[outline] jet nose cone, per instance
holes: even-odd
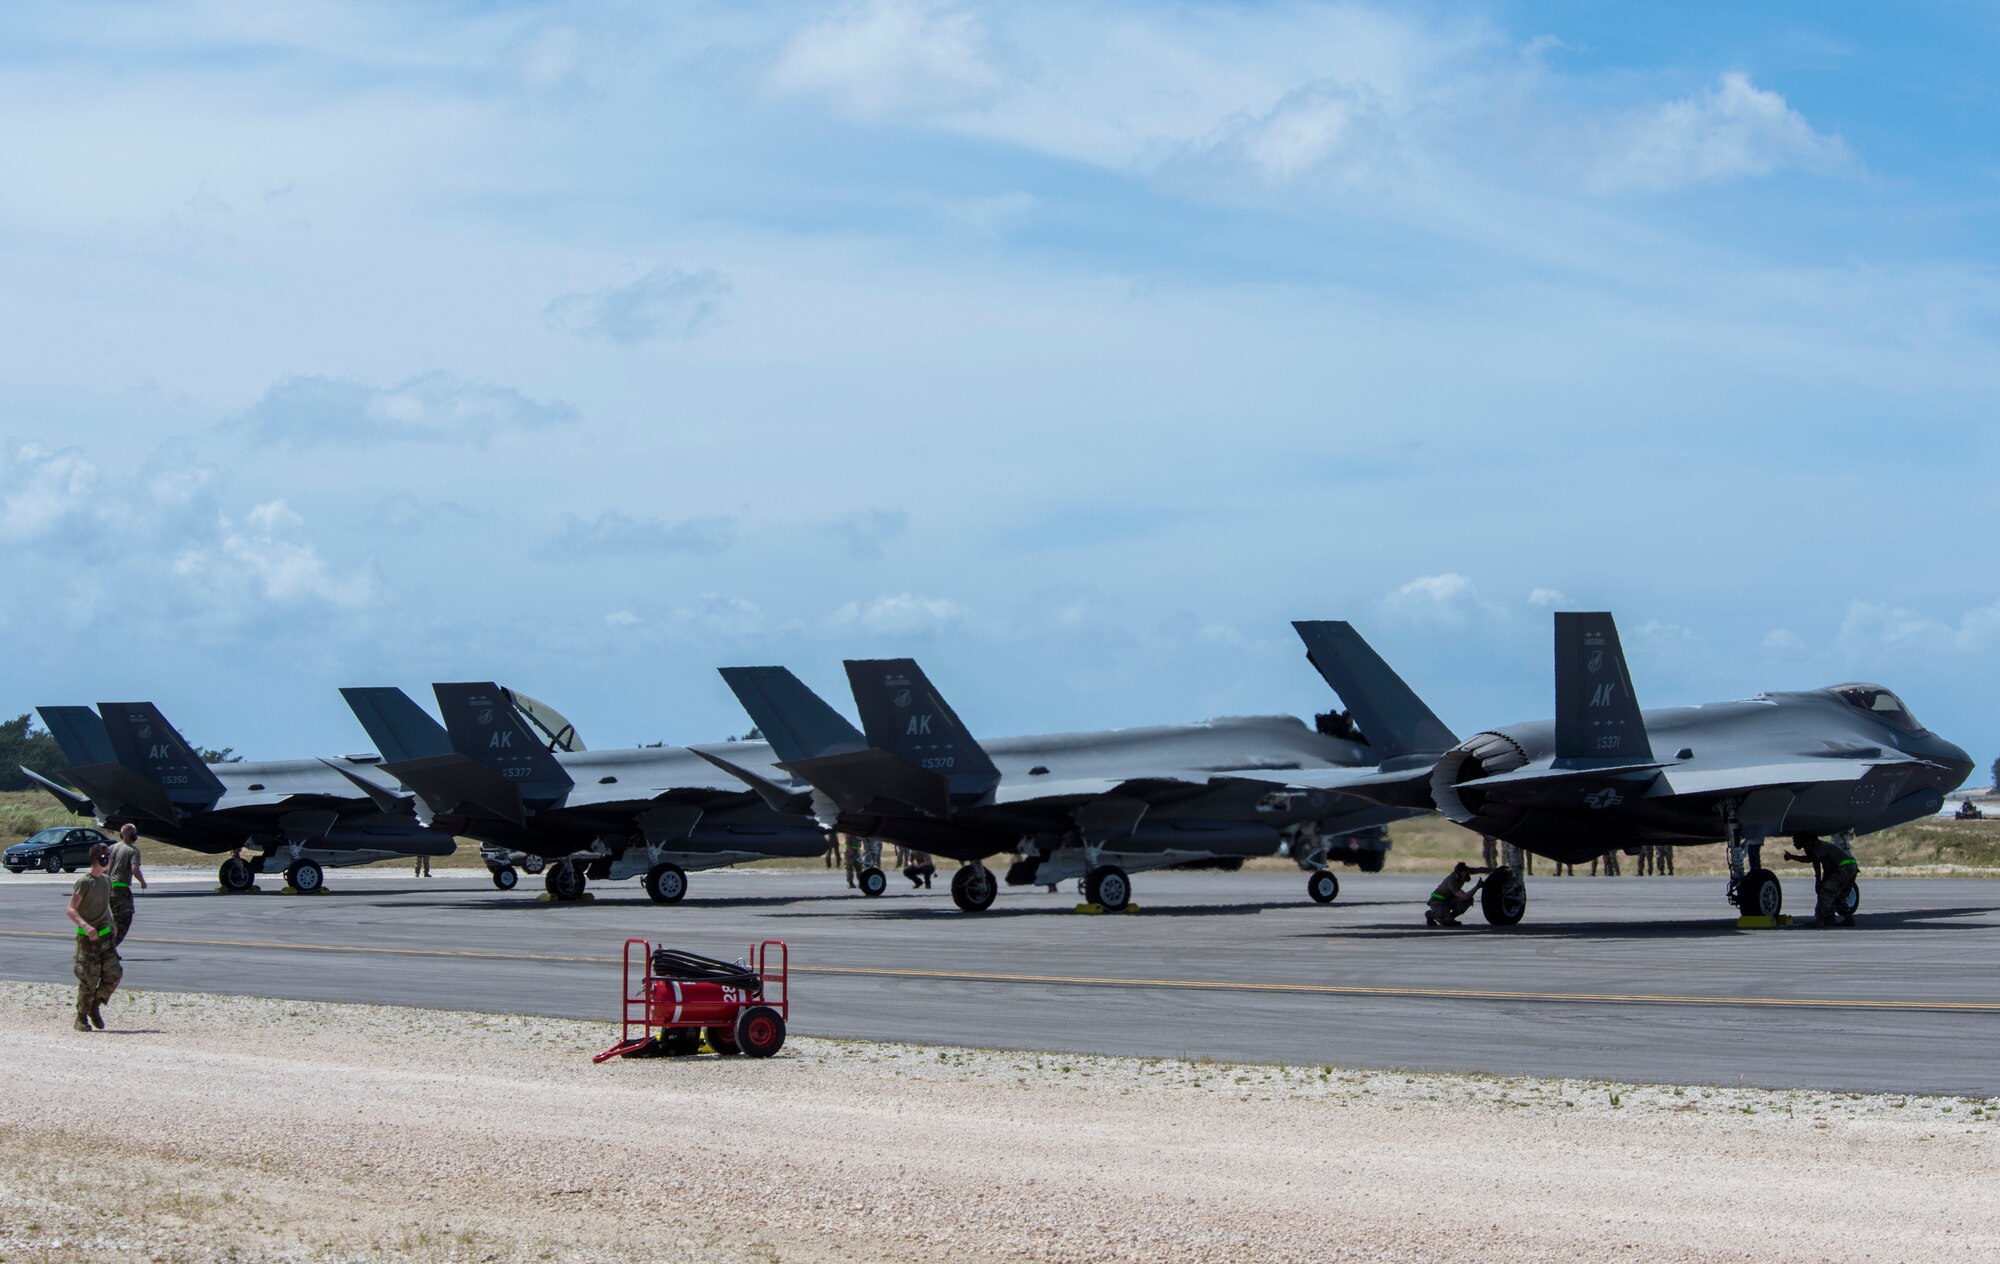
[[[1940,738],[1937,750],[1932,757],[1938,762],[1944,764],[1949,771],[1941,788],[1947,792],[1957,788],[1965,782],[1975,768],[1975,762],[1963,749]]]

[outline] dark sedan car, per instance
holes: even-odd
[[[9,872],[20,873],[30,869],[39,868],[51,873],[74,871],[88,866],[91,847],[97,844],[110,844],[113,840],[95,829],[58,827],[40,831],[29,838],[6,849],[0,861]]]

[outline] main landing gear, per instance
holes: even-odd
[[[644,887],[648,896],[653,902],[661,904],[673,904],[683,900],[687,890],[687,874],[681,867],[670,862],[660,862],[651,866],[644,877]]]
[[[285,869],[286,884],[294,890],[303,894],[317,894],[324,886],[324,876],[322,867],[315,861],[304,857],[295,861]]]
[[[1083,893],[1086,903],[1096,905],[1106,912],[1122,912],[1130,905],[1131,883],[1125,871],[1116,866],[1100,866],[1087,871],[1083,881]]]
[[[1527,891],[1524,879],[1518,870],[1502,865],[1488,875],[1480,891],[1481,911],[1488,923],[1495,926],[1511,926],[1519,923],[1525,914],[1527,903]]]
[[[1333,903],[1338,897],[1340,886],[1337,876],[1327,869],[1322,868],[1314,871],[1308,878],[1307,889],[1310,898],[1317,904],[1325,905]]]
[[[230,856],[221,863],[218,872],[218,880],[224,890],[234,893],[238,893],[250,890],[255,880],[255,874],[249,862],[238,856]]]
[[[519,879],[519,872],[511,865],[492,867],[491,874],[493,883],[497,889],[504,891],[511,891],[517,886]]]
[[[975,863],[960,867],[954,875],[951,884],[951,895],[958,909],[968,913],[984,911],[992,905],[997,895],[998,883],[993,873],[981,864]]]
[[[858,888],[863,896],[871,898],[879,897],[885,893],[887,886],[886,874],[879,868],[870,866],[862,869],[857,875]]]
[[[557,902],[575,902],[583,897],[587,883],[583,868],[572,862],[565,860],[549,865],[545,871],[545,887],[549,895]]]

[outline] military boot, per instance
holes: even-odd
[[[89,1033],[92,1030],[83,1014],[79,1013],[75,1018],[73,1026],[76,1031]]]
[[[91,1025],[98,1030],[104,1030],[106,1025],[101,1012],[101,1002],[93,1002],[89,1008],[88,1018]]]

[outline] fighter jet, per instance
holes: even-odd
[[[154,705],[146,702],[37,708],[72,766],[60,775],[72,788],[29,774],[69,809],[108,826],[132,824],[146,837],[195,851],[227,855],[218,874],[226,889],[247,890],[270,861],[282,861],[287,882],[298,891],[317,891],[324,885],[323,869],[417,855],[446,856],[456,848],[452,837],[418,823],[409,796],[377,769],[378,756],[205,764]]]
[[[1415,811],[1356,799],[1310,783],[1317,772],[1373,762],[1359,743],[1315,731],[1291,716],[1228,718],[1197,724],[1014,738],[979,744],[913,659],[847,661],[845,665],[863,727],[859,732],[782,667],[725,668],[722,675],[781,758],[778,768],[811,786],[818,811],[840,831],[884,838],[966,862],[951,882],[954,902],[967,913],[990,908],[999,886],[983,861],[1003,853],[1017,853],[1006,877],[1009,885],[1052,884],[1080,876],[1086,901],[1114,911],[1130,904],[1130,872],[1193,862],[1224,862],[1275,853],[1288,835],[1319,847],[1308,890],[1321,903],[1337,897],[1339,881],[1324,867],[1325,837],[1378,827]]]
[[[1584,862],[1614,846],[1729,844],[1731,876],[1726,896],[1744,912],[1776,917],[1783,905],[1780,882],[1761,862],[1761,845],[1772,837],[1851,839],[1930,815],[1969,774],[1973,763],[1963,750],[1924,728],[1896,695],[1880,685],[1855,683],[1805,691],[1763,693],[1745,700],[1645,711],[1638,706],[1614,621],[1608,613],[1558,613],[1555,617],[1556,718],[1480,732],[1442,753],[1428,774],[1429,795],[1441,813],[1469,829],[1564,863]],[[1518,873],[1507,868],[1489,877],[1482,895],[1484,916],[1500,926],[1518,922],[1527,908],[1526,888]],[[1349,790],[1393,802],[1409,801],[1378,786],[1354,785]],[[1374,653],[1343,623],[1342,644]]]
[[[386,757],[383,769],[416,795],[425,821],[481,842],[498,887],[509,890],[517,881],[513,865],[544,870],[546,890],[559,901],[581,899],[588,881],[640,876],[650,899],[668,905],[685,897],[688,872],[770,857],[817,857],[828,845],[801,788],[771,801],[704,757],[678,747],[589,752],[554,709],[491,681],[434,685],[444,722],[443,727],[395,688],[343,688],[343,696]],[[769,748],[760,743],[727,743],[717,748],[732,762],[776,776]]]

